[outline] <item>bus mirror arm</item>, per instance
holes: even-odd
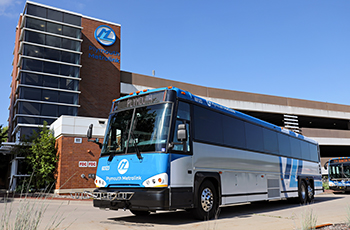
[[[328,160],[324,165],[325,170],[327,170],[327,167],[329,166],[327,166],[329,162]]]
[[[102,143],[99,142],[99,138],[97,138],[94,140],[90,140],[92,137],[93,124],[90,124],[89,128],[88,129],[87,134],[88,142],[92,142],[100,146],[99,147],[101,150],[102,148]]]

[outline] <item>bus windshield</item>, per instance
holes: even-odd
[[[166,143],[168,139],[172,104],[170,103],[162,103],[164,104],[151,105],[127,110],[119,111],[111,115],[101,153],[101,155],[134,153],[137,152],[136,147],[141,152],[166,152]]]
[[[339,179],[350,178],[350,164],[331,164],[329,168],[329,177],[332,179]]]

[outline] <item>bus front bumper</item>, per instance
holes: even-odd
[[[350,191],[350,186],[343,185],[341,186],[330,186],[329,189],[336,191]]]
[[[94,195],[93,206],[103,209],[107,208],[112,210],[125,209],[145,211],[168,210],[169,208],[169,188],[111,188],[105,189],[99,188],[94,191]]]

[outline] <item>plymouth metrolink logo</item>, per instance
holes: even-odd
[[[113,45],[116,40],[116,35],[112,28],[109,28],[111,27],[104,25],[102,25],[97,28],[96,27],[95,34],[95,39],[101,44],[105,46],[109,46]]]
[[[125,174],[128,170],[129,168],[129,164],[128,160],[124,159],[118,164],[118,168],[117,168],[119,173],[121,174]]]

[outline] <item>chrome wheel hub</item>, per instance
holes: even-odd
[[[208,188],[206,188],[202,191],[201,198],[201,204],[202,208],[205,212],[209,212],[212,209],[213,205],[213,195],[212,191]]]

